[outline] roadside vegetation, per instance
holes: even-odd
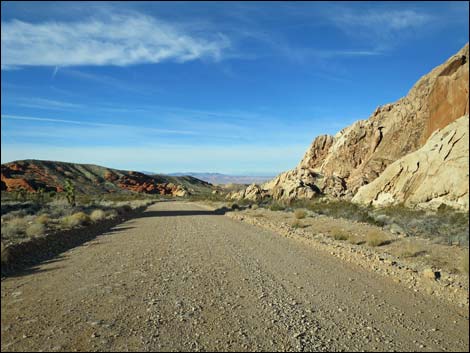
[[[1,231],[2,257],[4,259],[7,245],[16,243],[39,237],[49,233],[80,227],[85,227],[106,220],[114,219],[136,209],[149,205],[162,197],[158,196],[133,193],[91,195],[77,194],[72,183],[68,181],[64,188],[64,192],[60,193],[52,192],[46,193],[42,190],[35,193],[30,193],[20,190],[13,192],[2,192],[1,213]]]
[[[343,200],[329,200],[320,198],[313,200],[300,200],[289,202],[268,199],[258,202],[242,200],[236,202],[242,208],[260,209],[264,208],[273,211],[283,211],[287,213],[294,213],[295,219],[302,219],[310,217],[325,216],[373,225],[397,235],[426,238],[442,244],[462,246],[469,246],[469,214],[464,212],[458,212],[447,207],[442,207],[435,211],[410,209],[400,205],[386,208],[377,208],[357,205]],[[381,243],[379,240],[375,241],[370,240],[370,244]]]

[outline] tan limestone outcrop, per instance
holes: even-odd
[[[459,52],[421,78],[412,88],[407,95],[396,102],[378,107],[368,119],[358,121],[333,136],[323,135],[316,138],[297,167],[293,170],[282,173],[274,179],[261,185],[261,190],[275,198],[289,200],[299,198],[311,198],[321,193],[334,197],[351,199],[361,187],[370,183],[382,174],[387,167],[397,160],[421,148],[434,131],[442,128],[468,113],[469,109],[469,96],[468,92],[469,78],[469,46],[467,43]],[[244,192],[240,192],[234,197],[243,197]]]
[[[424,146],[389,165],[380,176],[371,183],[359,189],[352,202],[370,204],[376,206],[388,206],[402,203],[407,207],[436,208],[443,204],[462,210],[468,210],[469,206],[469,119],[467,115],[446,126],[442,130],[438,130],[433,133]]]

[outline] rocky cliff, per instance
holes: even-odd
[[[444,204],[457,209],[468,210],[469,206],[469,116],[467,115],[449,124],[442,129],[434,132],[423,147],[399,159],[386,168],[384,172],[371,183],[360,188],[352,200],[353,202],[369,204],[376,206],[386,206],[396,204],[404,204],[405,206],[425,208],[436,208]]]
[[[469,80],[469,47],[467,43],[459,52],[421,78],[411,89],[407,95],[396,102],[378,107],[367,120],[360,120],[333,136],[323,135],[316,138],[297,167],[293,170],[281,174],[277,177],[261,186],[257,195],[271,195],[274,199],[287,200],[301,198],[311,198],[319,194],[325,194],[330,196],[351,199],[360,188],[370,183],[380,176],[389,165],[401,158],[421,148],[435,131],[446,126],[469,112],[469,94],[468,90]],[[233,199],[245,197],[245,190],[237,194],[229,195]],[[256,198],[253,186],[249,198]]]

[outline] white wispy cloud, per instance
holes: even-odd
[[[395,41],[402,41],[409,35],[415,31],[424,30],[429,23],[436,19],[434,16],[428,13],[411,9],[392,9],[386,8],[363,10],[347,6],[337,6],[328,12],[327,18],[332,23],[348,35],[354,38],[367,39],[374,48],[385,48],[393,45]]]
[[[19,97],[7,101],[3,104],[9,104],[24,107],[37,109],[68,110],[74,110],[79,109],[85,107],[80,104],[61,101],[49,99],[34,97],[29,98]]]
[[[344,26],[354,26],[370,28],[379,31],[393,31],[402,30],[415,27],[419,27],[429,22],[433,18],[429,14],[423,13],[418,13],[417,11],[408,9],[406,10],[390,10],[386,9],[378,10],[371,10],[360,13],[345,9],[337,15],[331,18],[339,25]]]
[[[107,65],[123,66],[142,63],[158,63],[164,61],[184,62],[192,60],[208,58],[217,61],[222,59],[225,50],[230,47],[230,40],[221,33],[190,33],[181,26],[169,23],[135,12],[126,14],[113,13],[75,22],[54,22],[30,23],[18,20],[2,22],[1,27],[1,53],[2,69],[10,69],[23,66],[54,66]]]
[[[96,122],[91,122],[75,120],[71,120],[39,117],[23,116],[7,114],[2,114],[1,119],[21,120],[43,122],[50,122],[55,123],[77,125],[97,127],[111,128],[115,128],[122,129],[125,131],[131,129],[136,129],[136,127],[128,125],[120,124],[115,124]],[[139,128],[149,132],[164,134],[194,135],[197,132],[184,130],[165,129],[161,129],[149,127]]]

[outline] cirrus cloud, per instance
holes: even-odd
[[[98,66],[107,65],[124,66],[145,63],[158,63],[163,61],[184,62],[199,59],[221,60],[225,50],[230,47],[230,40],[222,33],[188,33],[183,27],[176,24],[171,24],[139,13],[117,14],[110,13],[106,15],[75,22],[52,22],[32,23],[15,20],[1,23],[1,52],[2,70],[25,66],[54,66],[58,67],[69,66],[92,65]]]

